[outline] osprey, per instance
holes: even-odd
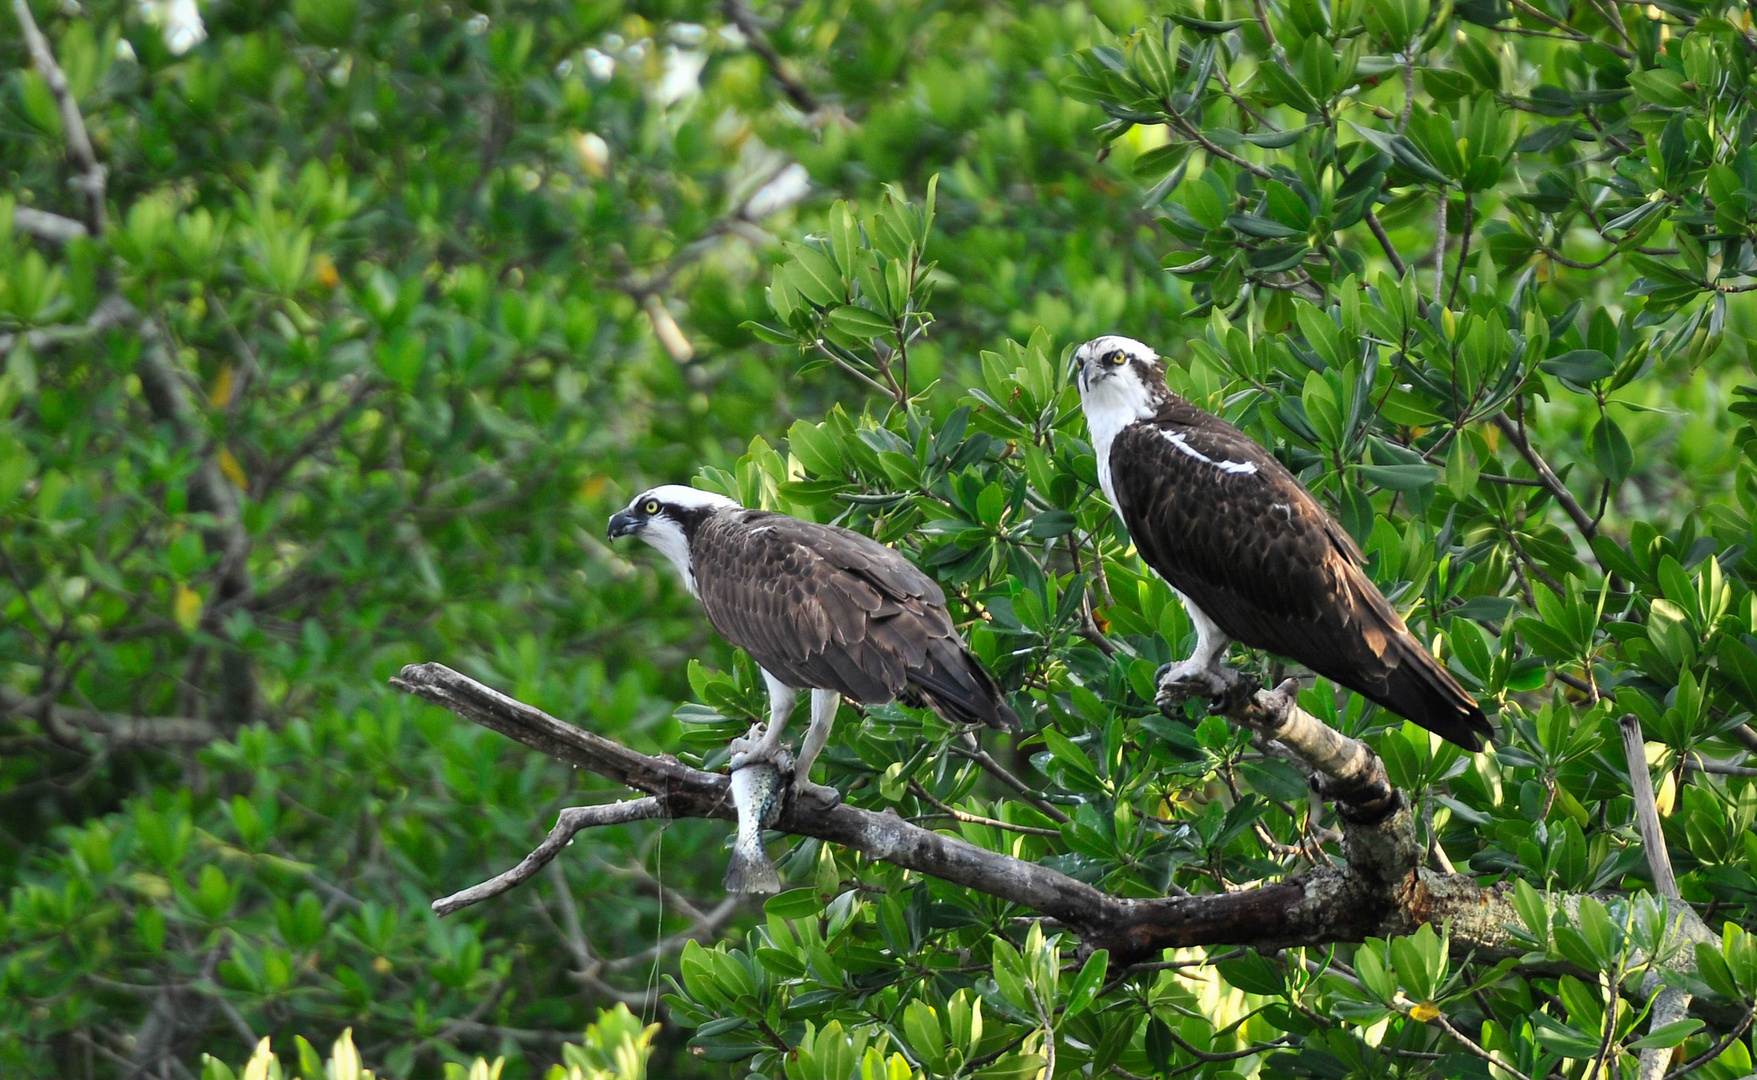
[[[1180,595],[1198,634],[1195,654],[1160,673],[1161,695],[1196,689],[1212,695],[1221,691],[1219,663],[1231,640],[1288,657],[1472,752],[1494,731],[1475,701],[1415,638],[1364,570],[1364,556],[1357,544],[1285,467],[1243,432],[1170,392],[1156,352],[1132,338],[1105,335],[1082,345],[1075,353],[1078,383],[1096,457],[1099,482],[1142,557]]]
[[[992,678],[969,651],[948,614],[941,587],[899,553],[851,530],[743,507],[725,496],[670,484],[641,493],[608,521],[609,538],[636,535],[661,552],[676,568],[720,635],[756,660],[767,684],[770,716],[766,730],[754,749],[734,755],[733,770],[775,757],[798,690],[811,689],[811,722],[794,766],[795,786],[834,800],[834,790],[807,784],[810,766],[823,747],[842,696],[869,705],[897,700],[930,708],[949,721],[1015,729],[1019,723]]]

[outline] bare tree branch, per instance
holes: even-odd
[[[1643,851],[1650,868],[1657,893],[1670,900],[1681,901],[1681,895],[1671,863],[1659,816],[1645,751],[1645,741],[1638,717],[1626,712],[1618,721],[1630,779],[1638,829],[1642,839]]]
[[[574,835],[589,827],[620,824],[666,816],[662,800],[654,796],[610,804],[572,807],[561,810],[557,823],[542,843],[514,867],[486,881],[433,902],[432,909],[442,917],[505,892],[531,878],[571,842]]]
[[[12,7],[36,69],[45,81],[59,109],[68,156],[79,171],[71,184],[82,194],[85,207],[85,227],[94,235],[102,233],[106,226],[105,192],[106,178],[105,168],[97,159],[89,135],[67,79],[57,62],[47,39],[35,22],[27,0],[13,0]]]
[[[1684,907],[1661,825],[1645,750],[1645,741],[1639,719],[1634,713],[1625,713],[1618,721],[1629,774],[1638,830],[1642,838],[1642,848],[1655,883],[1656,892],[1679,908]],[[1657,971],[1650,971],[1643,981],[1643,993],[1656,993],[1650,1011],[1650,1032],[1687,1017],[1691,996],[1675,986],[1660,987]],[[1671,1058],[1671,1048],[1648,1048],[1640,1051],[1638,1061],[1638,1080],[1662,1080]]]
[[[123,298],[112,295],[99,303],[83,323],[40,327],[23,334],[27,347],[39,352],[69,342],[91,337],[117,327],[131,325],[139,320],[139,312]],[[0,334],[0,353],[9,352],[18,340],[19,334]]]
[[[111,748],[127,745],[154,746],[200,746],[211,742],[221,734],[216,726],[203,719],[178,716],[140,716],[68,707],[27,698],[8,688],[0,687],[0,715],[22,715],[41,720],[51,731],[75,737],[80,733],[90,733]]]
[[[202,458],[190,483],[190,509],[210,513],[218,524],[203,536],[208,551],[219,556],[215,587],[202,614],[202,628],[217,637],[225,637],[220,613],[248,603],[254,589],[247,562],[254,543],[242,520],[239,492],[225,475],[205,434],[203,420],[187,392],[185,375],[179,368],[165,331],[151,318],[141,317],[139,324],[144,342],[135,368],[142,391],[156,419],[168,425],[179,443]],[[215,712],[223,726],[232,727],[248,722],[257,708],[256,672],[248,654],[230,646],[221,651],[220,690]]]
[[[1594,539],[1598,533],[1597,525],[1554,471],[1531,445],[1521,425],[1502,412],[1494,417],[1494,422],[1536,473],[1542,484],[1556,500],[1588,541]]]
[[[1507,927],[1521,925],[1508,886],[1480,887],[1470,875],[1440,874],[1420,867],[1421,848],[1407,803],[1394,789],[1381,796],[1382,765],[1353,740],[1315,730],[1325,726],[1293,705],[1285,689],[1260,692],[1230,706],[1228,715],[1264,734],[1321,776],[1344,805],[1344,864],[1320,866],[1284,881],[1229,893],[1146,899],[1116,897],[1038,863],[1013,858],[906,822],[893,813],[798,800],[787,805],[775,827],[789,834],[814,837],[1005,900],[1061,921],[1092,948],[1109,948],[1116,962],[1156,957],[1163,948],[1242,943],[1266,950],[1408,933],[1420,924],[1452,920],[1452,946],[1481,960],[1523,955]],[[508,697],[440,664],[408,665],[391,683],[553,757],[653,796],[665,817],[735,820],[727,779],[668,758],[642,754]]]
[[[793,75],[788,66],[769,40],[745,0],[724,0],[722,7],[726,17],[745,37],[749,46],[763,61],[771,75],[794,105],[807,115],[816,113],[821,106],[813,94]]]
[[[89,236],[90,232],[84,223],[75,219],[25,206],[16,206],[13,212],[13,228],[47,242],[63,244],[73,240]]]

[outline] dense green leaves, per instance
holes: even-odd
[[[793,5],[683,5],[551,4],[445,11],[387,0],[300,0],[290,5],[208,4],[205,43],[172,47],[150,4],[38,10],[109,172],[107,232],[72,242],[45,236],[27,210],[79,216],[54,95],[8,30],[0,242],[0,482],[6,900],[0,938],[0,1059],[16,1074],[112,1075],[167,1055],[221,1077],[268,1033],[309,1078],[344,1027],[388,1074],[481,1072],[634,1076],[652,1049],[666,1074],[870,1077],[1092,1075],[1476,1076],[1490,1066],[1436,1021],[1529,1077],[1672,1046],[1719,1054],[1702,1075],[1749,1072],[1749,1042],[1715,1016],[1652,1028],[1640,976],[1664,926],[1634,832],[1616,717],[1640,719],[1680,887],[1723,931],[1682,985],[1727,1009],[1752,997],[1757,798],[1740,732],[1757,709],[1757,427],[1748,371],[1753,263],[1752,46],[1737,8],[1287,2],[1083,6]],[[441,923],[425,903],[516,860],[561,804],[604,793],[381,687],[402,662],[440,658],[609,736],[718,768],[727,740],[765,710],[759,673],[715,641],[671,577],[599,541],[606,514],[647,483],[685,481],[878,536],[933,573],[1028,729],[979,753],[933,714],[891,705],[844,716],[823,769],[847,795],[1132,897],[1241,888],[1298,872],[1334,835],[1297,774],[1219,719],[1152,708],[1154,669],[1186,652],[1192,627],[1173,593],[1138,562],[1103,501],[1066,357],[1078,340],[1117,330],[1165,352],[1175,388],[1272,447],[1360,542],[1373,580],[1501,726],[1493,752],[1467,756],[1319,681],[1301,703],[1379,750],[1443,863],[1510,880],[1534,974],[1450,951],[1448,932],[1271,954],[1215,946],[1128,969],[1015,908],[811,841],[775,846],[788,889],[757,910],[721,905],[719,825],[630,826],[593,835],[525,889]],[[670,1022],[657,1037],[625,1010],[564,1045],[615,996]],[[1238,650],[1233,660],[1267,678],[1279,662]]]

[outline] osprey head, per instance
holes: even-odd
[[[1150,413],[1157,404],[1169,394],[1165,380],[1165,370],[1156,352],[1142,342],[1124,336],[1108,335],[1096,338],[1080,346],[1074,354],[1075,375],[1084,406],[1089,416],[1096,411],[1124,413],[1130,420]]]
[[[625,509],[612,516],[608,524],[608,539],[636,535],[662,553],[679,570],[691,592],[695,592],[694,576],[690,566],[689,541],[703,521],[717,511],[739,506],[733,500],[717,494],[680,485],[664,485],[647,490],[636,496]]]
[[[637,535],[656,547],[662,547],[669,536],[683,541],[710,514],[720,509],[737,507],[738,503],[721,495],[680,485],[662,485],[643,492],[609,520],[607,534],[613,540],[622,536]]]
[[[1164,368],[1157,353],[1144,343],[1124,336],[1106,335],[1091,340],[1080,346],[1074,353],[1074,372],[1083,398],[1108,381],[1119,379],[1125,383],[1147,389],[1164,385]]]

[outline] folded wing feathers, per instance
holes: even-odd
[[[1241,431],[1183,402],[1176,402],[1154,421],[1125,428],[1113,442],[1110,461],[1119,510],[1143,559],[1235,640],[1294,660],[1461,745],[1476,749],[1492,729],[1472,699],[1413,637],[1362,568],[1365,560],[1357,544],[1284,467]],[[1250,473],[1228,471],[1175,448],[1163,432],[1171,429],[1213,461],[1249,462],[1258,467]]]
[[[758,510],[722,514],[703,524],[692,548],[701,600],[712,624],[727,640],[749,652],[761,666],[795,686],[831,688],[856,701],[875,703],[918,697],[950,719],[1013,727],[1018,722],[991,678],[968,651],[946,611],[943,590],[900,554],[857,533]],[[764,527],[761,536],[750,535],[757,523]]]

